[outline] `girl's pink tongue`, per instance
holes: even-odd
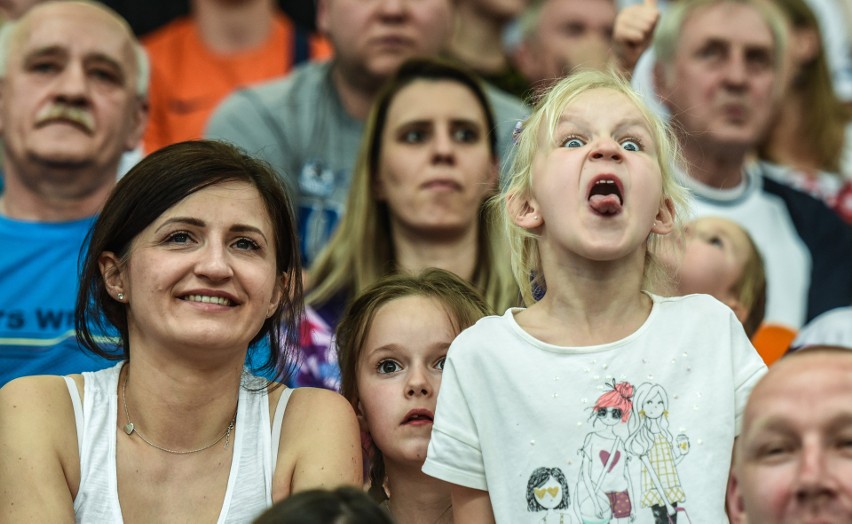
[[[597,194],[599,195],[592,195],[589,199],[590,207],[595,211],[600,214],[608,215],[615,214],[621,211],[622,207],[621,199],[618,195],[612,194],[603,195]]]

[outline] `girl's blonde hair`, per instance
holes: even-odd
[[[445,311],[455,333],[459,333],[493,311],[471,285],[453,273],[433,267],[416,276],[404,275],[391,275],[383,278],[368,288],[348,306],[338,326],[336,333],[337,352],[341,373],[341,393],[357,410],[358,398],[357,370],[366,339],[378,310],[396,299],[413,296],[435,299]],[[383,488],[385,473],[381,451],[371,444],[371,449],[367,449],[371,496],[380,501],[387,498]]]
[[[496,129],[492,111],[480,82],[468,72],[448,63],[433,59],[412,59],[405,63],[379,94],[367,122],[357,162],[352,177],[346,212],[327,246],[322,250],[308,272],[311,288],[306,296],[306,303],[311,305],[322,304],[342,293],[353,297],[385,275],[398,271],[390,227],[390,213],[387,204],[377,200],[373,189],[381,158],[381,141],[390,106],[395,97],[407,86],[419,80],[456,82],[470,90],[482,108],[488,133],[487,137],[492,157],[497,163]],[[486,198],[480,207],[476,269],[471,281],[491,306],[500,311],[519,304],[519,294],[506,258],[505,239],[495,227]]]
[[[508,239],[513,276],[521,290],[524,303],[528,305],[535,303],[546,288],[546,276],[543,271],[535,234],[517,225],[512,215],[513,201],[523,201],[531,197],[534,159],[543,143],[556,148],[554,133],[563,111],[582,94],[599,89],[613,90],[627,97],[643,115],[652,136],[662,178],[662,198],[671,200],[674,210],[675,229],[680,229],[682,219],[688,207],[688,191],[675,179],[680,156],[676,140],[669,126],[652,112],[624,78],[614,72],[587,70],[573,73],[556,84],[540,98],[533,112],[519,130],[507,186],[503,195],[491,199]],[[646,249],[643,286],[647,288],[663,287],[669,276],[653,254],[653,249]],[[652,248],[658,239],[653,233],[649,238]]]

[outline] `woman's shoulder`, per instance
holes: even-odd
[[[287,414],[299,419],[320,419],[333,420],[343,414],[353,414],[353,408],[341,395],[335,392],[321,388],[305,387],[300,387],[292,390],[287,407]]]
[[[18,378],[6,384],[0,391],[0,447],[7,456],[15,456],[33,471],[65,473],[68,486],[74,486],[79,478],[79,454],[77,449],[75,413],[65,377],[44,375]],[[72,376],[76,385],[82,384],[82,376]]]
[[[278,488],[274,488],[273,499],[296,491],[323,486],[327,487],[345,484],[361,484],[361,453],[358,422],[352,407],[342,396],[334,392],[319,388],[300,387],[292,390],[284,417],[279,445],[280,452],[276,472]]]
[[[34,406],[38,410],[59,408],[63,403],[58,401],[68,398],[68,406],[71,406],[67,384],[65,377],[53,375],[37,375],[17,378],[0,388],[0,410],[4,410],[2,414],[13,416],[25,416],[32,413]],[[82,375],[70,375],[76,384],[82,384]],[[6,409],[12,410],[6,413]],[[4,421],[9,419],[2,417]]]

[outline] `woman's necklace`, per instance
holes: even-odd
[[[123,428],[126,434],[130,436],[135,432],[143,442],[152,447],[168,453],[181,455],[186,454],[191,454],[203,451],[210,448],[218,443],[225,438],[225,443],[224,447],[227,448],[231,434],[234,428],[237,414],[238,401],[232,418],[227,427],[224,433],[213,442],[200,448],[186,451],[173,450],[161,447],[151,442],[143,436],[131,421],[127,406],[126,397],[126,389],[129,378],[129,369],[125,375],[125,377],[122,388],[123,406],[127,422]]]
[[[444,510],[437,518],[434,522],[436,524],[441,521],[443,517],[445,517],[452,508],[452,502],[447,508],[444,509]],[[393,512],[390,507],[389,502],[390,498],[383,500],[382,504],[389,515],[393,518],[394,516]]]

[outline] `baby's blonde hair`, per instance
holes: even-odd
[[[675,179],[680,156],[676,140],[669,126],[652,112],[624,78],[614,72],[588,70],[574,73],[557,83],[539,99],[533,112],[524,123],[518,134],[518,139],[509,171],[508,182],[503,194],[491,199],[509,242],[513,275],[521,289],[524,303],[529,305],[537,301],[539,292],[547,289],[537,243],[537,235],[517,225],[512,214],[512,201],[528,199],[531,195],[534,157],[543,143],[556,147],[554,132],[563,113],[581,94],[598,89],[609,89],[626,96],[643,115],[652,136],[662,178],[662,198],[671,200],[674,210],[675,230],[681,229],[681,221],[688,207],[688,191]],[[658,287],[670,277],[657,261],[651,249],[646,249],[643,288]],[[648,238],[653,248],[658,236],[653,234]]]

